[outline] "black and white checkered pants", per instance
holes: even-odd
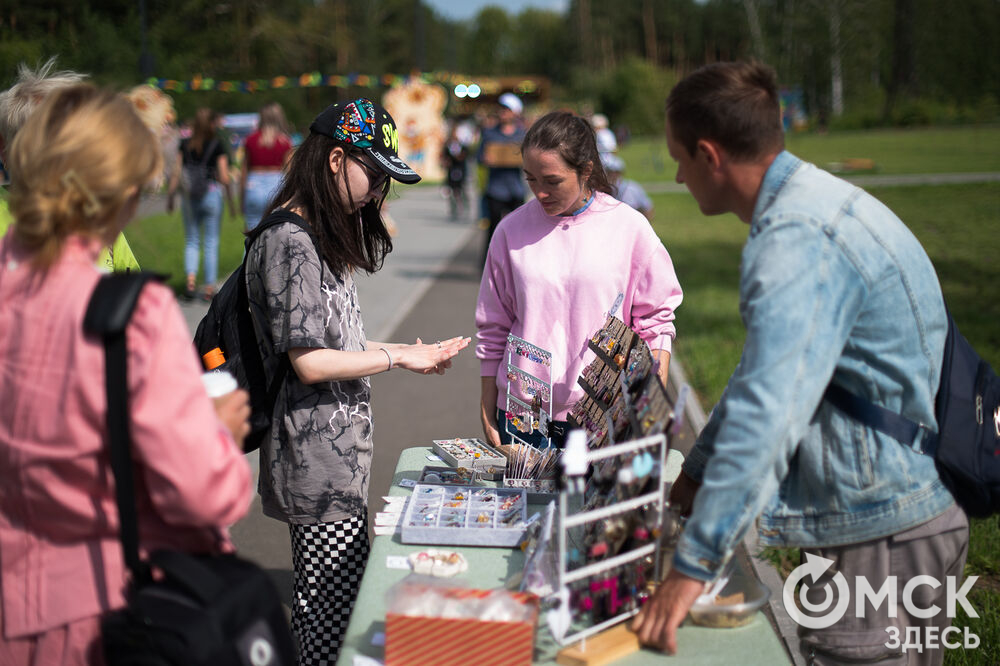
[[[366,513],[342,521],[314,524],[290,524],[293,567],[292,627],[299,645],[299,666],[315,666],[335,664],[361,582],[369,553],[368,522]]]

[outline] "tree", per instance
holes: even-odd
[[[915,0],[893,0],[894,26],[892,48],[892,70],[887,89],[886,101],[883,115],[887,120],[891,117],[894,109],[901,98],[909,97],[915,92],[917,80],[915,65]]]

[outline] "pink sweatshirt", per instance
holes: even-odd
[[[105,354],[101,341],[82,332],[83,313],[100,274],[94,267],[101,243],[72,237],[44,278],[31,267],[8,233],[0,242],[0,556],[0,616],[3,641],[41,633],[122,606],[125,575],[106,430]],[[126,334],[131,423],[140,540],[144,549],[166,546],[198,552],[231,547],[225,528],[247,513],[251,495],[249,467],[218,417],[199,379],[200,369],[188,330],[173,295],[162,285],[148,285],[142,292]]]
[[[509,332],[552,353],[553,418],[563,421],[574,403],[584,395],[576,380],[594,355],[587,347],[588,340],[600,328],[620,295],[622,302],[614,313],[640,334],[653,350],[672,350],[674,311],[682,302],[682,292],[667,251],[644,216],[606,194],[599,193],[585,212],[573,217],[548,216],[536,200],[529,201],[501,221],[492,239],[481,283],[476,312],[478,335],[476,354],[481,362],[481,376],[496,376],[499,408],[505,408],[507,392],[507,337]],[[514,364],[543,380],[549,370],[513,353]],[[530,403],[518,386],[514,394]]]

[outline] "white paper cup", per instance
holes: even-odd
[[[233,375],[227,371],[221,370],[214,370],[203,373],[202,377],[202,381],[207,392],[210,398],[217,398],[236,390],[238,386],[237,382]]]

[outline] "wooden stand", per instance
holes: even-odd
[[[640,649],[639,641],[635,633],[630,630],[626,621],[587,639],[562,649],[557,655],[556,662],[565,666],[602,666],[622,658]]]

